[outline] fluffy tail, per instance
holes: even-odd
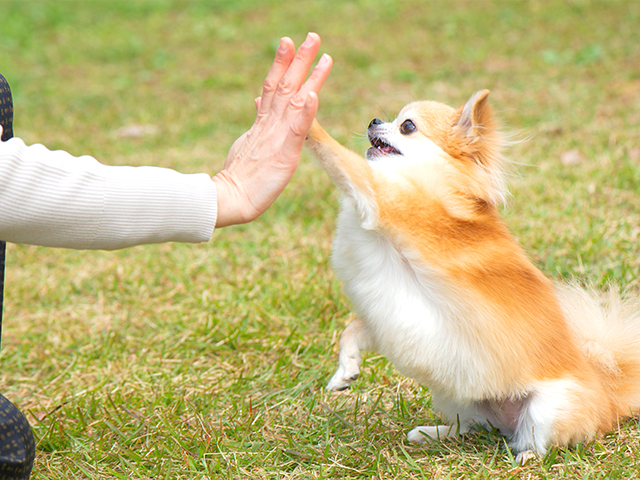
[[[558,294],[563,311],[587,361],[596,368],[619,416],[637,415],[640,408],[640,299],[625,298],[617,289],[611,287],[602,293],[593,288],[585,289],[573,284],[558,286]]]

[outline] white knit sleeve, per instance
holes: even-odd
[[[156,167],[105,166],[90,156],[75,157],[63,151],[51,151],[41,145],[26,146],[20,138],[14,138],[6,142],[0,142],[0,240],[16,243],[79,249],[117,249],[143,244],[169,242],[202,242],[210,240],[217,218],[217,196],[214,182],[205,174],[181,174],[173,170]]]

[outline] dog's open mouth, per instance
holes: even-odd
[[[372,158],[380,156],[391,155],[401,155],[401,152],[394,147],[390,145],[385,142],[379,137],[374,136],[370,134],[368,136],[372,147],[367,150],[367,157]]]

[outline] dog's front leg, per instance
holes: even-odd
[[[329,382],[327,386],[327,390],[338,391],[343,390],[349,387],[351,383],[357,379],[359,375],[361,360],[361,350],[367,350],[371,348],[371,338],[362,319],[358,318],[348,325],[342,333],[340,341],[339,366],[338,369]]]
[[[306,145],[316,157],[320,165],[326,172],[336,187],[347,197],[352,199],[357,210],[362,218],[362,223],[370,228],[376,223],[378,216],[378,206],[375,199],[373,176],[373,171],[364,158],[341,145],[322,129],[315,119],[306,139]]]

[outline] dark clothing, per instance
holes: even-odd
[[[0,395],[0,480],[29,479],[35,459],[35,444],[34,437],[28,422],[22,413],[10,402],[4,396]],[[0,124],[4,129],[0,140],[5,141],[13,136],[13,108],[11,92],[6,79],[0,74]],[[0,240],[0,334],[1,336],[3,299],[4,276],[5,242]]]
[[[0,480],[29,479],[35,459],[35,444],[34,437],[28,422],[22,413],[10,402],[4,396],[0,395]]]

